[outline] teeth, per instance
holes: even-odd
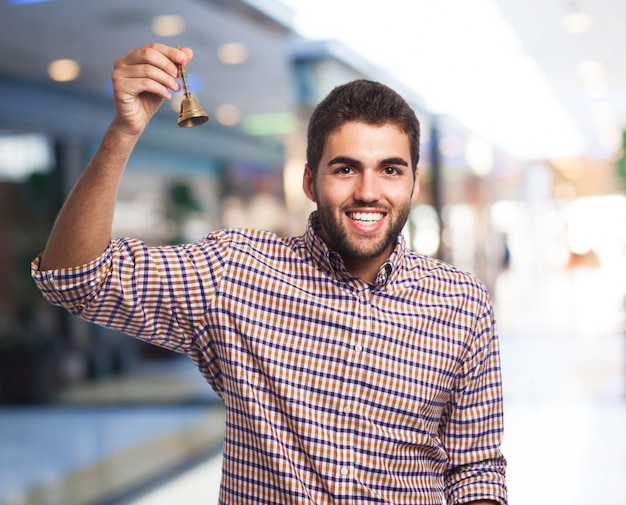
[[[351,219],[358,221],[371,223],[379,221],[383,218],[383,213],[369,213],[358,212],[350,214]]]

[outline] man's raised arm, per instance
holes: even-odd
[[[178,64],[187,64],[194,54],[187,48],[180,50],[160,44],[150,44],[131,51],[116,61],[112,75],[114,94],[115,117],[104,136],[99,148],[72,190],[58,216],[39,264],[41,270],[80,266],[93,260],[105,250],[110,240],[117,192],[127,162],[139,138],[150,120],[165,99],[171,98],[170,90],[179,90],[178,75]]]

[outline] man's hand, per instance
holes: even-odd
[[[178,64],[186,65],[193,58],[193,51],[188,48],[179,49],[156,43],[152,43],[133,50],[115,62],[112,76],[114,95],[115,113],[114,126],[131,135],[140,135],[152,117],[160,107],[164,99],[171,99],[170,89],[176,91],[181,90],[178,80]]]

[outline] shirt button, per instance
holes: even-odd
[[[352,411],[351,407],[347,406],[346,405],[343,409],[343,412],[346,414],[350,414]]]
[[[341,475],[348,475],[349,471],[349,469],[345,467],[342,467],[340,471]]]
[[[356,344],[354,348],[355,350],[359,352],[363,350],[363,346],[360,344]]]

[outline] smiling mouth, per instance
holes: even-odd
[[[370,212],[350,212],[346,215],[354,221],[361,224],[373,224],[378,222],[384,218],[384,213]]]

